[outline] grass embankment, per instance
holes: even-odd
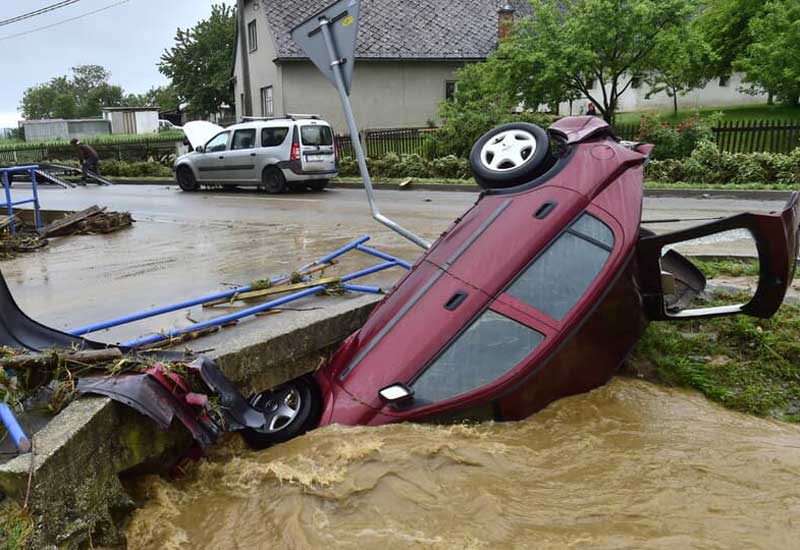
[[[672,110],[655,112],[659,119],[672,123],[679,122],[697,115],[702,119],[707,119],[719,116],[719,121],[777,121],[800,120],[800,107],[796,107],[780,105],[756,105],[720,107],[696,110],[692,109],[680,109],[676,115]],[[643,114],[653,114],[653,111],[618,113],[616,120],[616,124],[638,124]]]
[[[15,502],[8,499],[0,503],[0,548],[7,550],[21,550],[29,548],[28,542],[34,530],[34,522],[32,516]]]
[[[800,341],[797,337],[800,332],[800,305],[785,304],[773,319],[765,320],[742,316],[713,319],[652,324],[638,345],[627,365],[624,372],[662,384],[696,389],[711,399],[729,408],[743,412],[793,422],[800,422]],[[717,261],[713,262],[699,262],[707,274],[715,273],[723,275],[742,276],[752,275],[756,264],[746,262]],[[704,306],[746,302],[750,295],[717,294]]]

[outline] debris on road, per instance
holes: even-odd
[[[80,212],[73,213],[42,228],[39,233],[44,237],[51,237],[73,235],[96,234],[108,234],[131,226],[134,221],[129,212],[108,212],[106,208],[101,208],[95,205]]]

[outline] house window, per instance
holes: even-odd
[[[257,30],[256,21],[254,20],[248,24],[248,41],[249,51],[252,52],[256,50],[258,46],[257,41]]]
[[[451,101],[455,99],[455,95],[458,89],[458,81],[446,81],[445,88],[445,98],[447,101]]]
[[[269,86],[261,89],[261,97],[262,117],[270,117],[274,116],[274,90],[272,86]]]
[[[417,404],[422,405],[441,401],[464,394],[496,381],[506,375],[537,348],[545,338],[542,334],[498,313],[489,310],[484,313],[464,332],[412,384]]]
[[[511,286],[508,291],[509,295],[537,309],[555,320],[562,320],[578,302],[600,273],[610,256],[614,243],[613,232],[602,222],[590,215],[584,215],[554,242]]]
[[[589,90],[594,90],[596,81],[594,78],[590,78],[586,80],[586,89]]]
[[[641,87],[641,77],[637,76],[634,76],[631,81],[631,88],[633,89],[637,89]]]
[[[729,85],[730,77],[726,75],[719,78],[719,86],[722,87],[728,87]]]

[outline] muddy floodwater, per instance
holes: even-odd
[[[403,548],[800,548],[800,427],[747,416],[722,409],[695,393],[663,388],[623,377],[593,393],[560,401],[539,414],[521,423],[447,426],[400,425],[377,428],[330,427],[261,453],[248,452],[234,439],[177,484],[151,477],[139,483],[136,491],[149,502],[134,515],[127,533],[132,549]]]

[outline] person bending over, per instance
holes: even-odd
[[[82,169],[82,182],[85,183],[88,178],[90,173],[96,175],[100,176],[99,161],[99,157],[95,149],[77,139],[72,139],[71,143],[77,150],[78,156]]]

